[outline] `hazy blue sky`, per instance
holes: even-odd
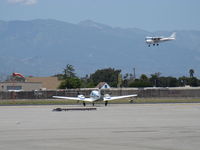
[[[175,30],[179,29],[196,30],[200,30],[200,0],[0,0],[0,20],[29,20],[41,18],[44,19],[55,19],[72,23],[77,23],[84,20],[89,19],[101,23],[110,25],[114,27],[134,27],[150,31],[161,30]]]

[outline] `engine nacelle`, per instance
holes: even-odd
[[[78,95],[78,99],[79,97],[82,101],[83,99],[84,101],[85,97],[84,95]]]

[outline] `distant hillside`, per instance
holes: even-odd
[[[43,76],[52,75],[62,72],[67,63],[75,66],[76,72],[81,76],[92,73],[97,69],[109,67],[113,67],[129,73],[135,68],[137,75],[142,73],[149,74],[160,72],[165,76],[170,75],[177,76],[188,75],[188,71],[191,67],[195,70],[197,75],[200,75],[200,31],[181,31],[177,30],[177,40],[160,44],[158,47],[148,47],[144,42],[145,36],[161,35],[166,36],[170,35],[174,31],[161,31],[153,33],[139,29],[133,28],[125,29],[112,27],[98,23],[89,20],[83,21],[78,24],[74,24],[53,20],[40,20],[25,21],[0,21],[0,61],[1,65],[0,70],[0,74],[10,73],[14,71],[23,73],[24,75]]]

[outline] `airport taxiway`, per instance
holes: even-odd
[[[64,108],[77,107],[75,106],[51,106],[0,106],[0,149],[7,150],[58,150],[81,150],[85,149],[90,150],[96,150],[100,149],[109,150],[160,150],[196,150],[200,148],[200,104],[196,103],[192,104],[119,104],[111,104],[106,107],[99,104],[96,111],[68,111],[54,112],[53,109],[59,107]]]

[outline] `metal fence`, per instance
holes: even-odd
[[[200,88],[184,89],[185,88],[181,89],[177,88],[178,89],[162,88],[158,88],[154,89],[152,88],[148,89],[138,88],[110,88],[112,89],[101,90],[102,94],[109,94],[113,96],[126,95],[134,94],[138,94],[138,97],[143,98],[156,98],[169,97],[167,98],[174,97],[172,98],[181,97],[185,97],[200,98]],[[1,100],[8,99],[52,99],[52,96],[66,96],[75,97],[80,94],[82,94],[86,96],[87,97],[89,97],[90,92],[95,89],[68,89],[64,90],[60,90],[44,91],[30,91],[10,92],[0,92],[0,98]]]

